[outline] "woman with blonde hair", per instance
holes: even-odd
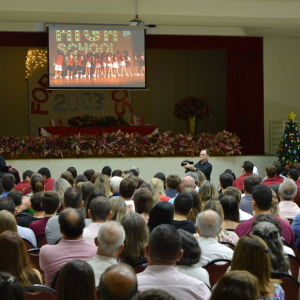
[[[72,186],[67,180],[63,178],[59,178],[54,182],[53,191],[57,193],[60,199],[61,203],[61,205],[64,199],[64,194],[67,189]]]
[[[206,180],[206,178],[203,172],[199,170],[196,170],[195,172],[198,177],[198,185],[199,187],[201,183]]]
[[[23,241],[21,237],[17,233],[10,231],[6,231],[0,234],[0,257],[2,258],[0,261],[0,271],[9,273],[17,278],[20,282],[23,287],[29,286],[35,284],[42,284],[42,278],[40,272],[32,267],[29,261],[29,257]]]
[[[9,212],[5,210],[1,210],[3,211],[0,211],[0,235],[3,231],[4,232],[8,230],[17,233],[17,226],[15,217]]]
[[[243,271],[247,271],[253,275],[258,279],[258,285],[260,292],[260,297],[269,299],[270,300],[285,300],[285,293],[280,285],[280,281],[278,280],[271,279],[271,263],[268,249],[266,243],[259,237],[252,235],[248,235],[241,238],[235,248],[234,254],[231,263],[231,271],[235,271],[238,270]]]
[[[125,237],[124,246],[123,250],[119,253],[119,257],[121,261],[128,264],[132,266],[136,263],[145,259],[145,249],[144,251],[145,246],[148,242],[149,236],[149,230],[147,225],[143,217],[136,213],[126,213],[121,220],[121,224],[125,231]]]
[[[164,188],[164,183],[161,179],[157,178],[152,178],[149,183],[155,190],[159,197],[160,201],[168,201],[172,198],[166,196]]]
[[[217,190],[215,186],[211,181],[206,180],[202,182],[199,187],[199,194],[202,204],[209,200],[218,200],[218,194]]]
[[[124,199],[119,196],[114,196],[109,199],[111,206],[112,215],[110,220],[121,222],[122,217],[126,214],[127,214],[127,208]]]
[[[111,194],[109,180],[108,181],[108,176],[104,174],[99,174],[95,179],[94,185],[95,184],[98,182],[102,182],[104,184],[105,188],[104,194],[105,193],[107,198],[109,198]]]
[[[192,195],[193,199],[193,207],[191,213],[188,214],[187,219],[195,223],[197,215],[201,212],[202,206],[203,206],[200,198],[199,193],[197,193],[195,189],[191,188],[187,188],[183,191],[185,192]]]
[[[70,171],[66,171],[62,173],[60,177],[61,178],[62,178],[69,182],[72,187],[73,187],[75,182],[72,174]]]
[[[147,189],[150,191],[153,197],[155,204],[159,203],[160,201],[159,195],[158,194],[153,186],[148,183],[144,182],[145,183],[141,184],[140,189],[146,188]]]

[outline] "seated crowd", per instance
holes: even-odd
[[[289,257],[295,257],[300,249],[300,209],[294,201],[300,191],[299,164],[293,164],[286,177],[282,175],[283,167],[277,163],[266,166],[264,180],[254,173],[254,163],[245,160],[242,167],[241,177],[236,178],[234,173],[229,169],[220,175],[220,180],[218,188],[199,170],[195,172],[188,170],[183,178],[175,174],[167,175],[159,172],[147,183],[141,178],[139,168],[134,166],[125,171],[112,169],[106,165],[100,173],[90,169],[79,175],[73,166],[65,170],[57,180],[52,179],[50,169],[42,168],[36,173],[27,169],[23,174],[23,181],[11,174],[1,174],[0,219],[0,299],[24,299],[22,289],[35,285],[42,285],[56,290],[60,300],[82,299],[91,300],[122,300],[155,299],[159,300],[190,299],[208,300],[227,299],[244,299],[248,300],[269,299],[284,300],[286,292],[276,274],[286,273],[290,277],[292,273]],[[217,259],[229,265],[215,282],[211,278],[209,266]],[[38,264],[32,257],[29,248],[33,248],[38,255]]]

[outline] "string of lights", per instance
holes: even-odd
[[[26,79],[28,79],[31,74],[32,70],[40,67],[44,67],[45,63],[46,65],[48,61],[47,54],[47,50],[41,49],[28,49],[27,52],[25,66],[26,64]]]

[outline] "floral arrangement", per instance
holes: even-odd
[[[241,154],[240,139],[234,134],[224,131],[214,134],[203,133],[200,135],[192,135],[172,134],[168,131],[161,134],[157,134],[144,136],[137,134],[126,134],[120,131],[110,134],[104,132],[102,136],[84,135],[77,135],[65,137],[54,136],[46,137],[35,137],[29,136],[21,138],[10,136],[4,136],[0,138],[0,152],[6,159],[18,157],[42,158],[46,157],[50,158],[57,157],[88,157],[111,156],[193,156],[199,154],[201,149],[206,148],[215,154],[228,155]]]
[[[111,126],[119,127],[126,126],[130,125],[122,118],[124,117],[117,116],[113,117],[113,116],[98,117],[86,115],[81,117],[80,116],[74,117],[68,120],[68,125],[72,126],[73,127],[93,127],[97,126],[102,127],[113,127]]]
[[[186,97],[182,99],[182,100],[175,104],[174,113],[174,114],[178,119],[185,120],[189,117],[187,116],[195,117],[195,115],[197,119],[208,119],[212,116],[213,112],[212,108],[211,107],[207,102],[205,97],[201,98],[195,97],[189,96],[191,97]]]

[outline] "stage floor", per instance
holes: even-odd
[[[53,79],[55,76],[49,76],[49,87],[62,88],[103,88],[111,88],[113,89],[117,87],[122,87],[127,88],[125,87],[140,88],[145,88],[145,75],[135,76],[131,76],[101,77],[96,78],[92,77],[80,78],[75,78],[73,75],[73,78],[64,78],[66,77]]]

